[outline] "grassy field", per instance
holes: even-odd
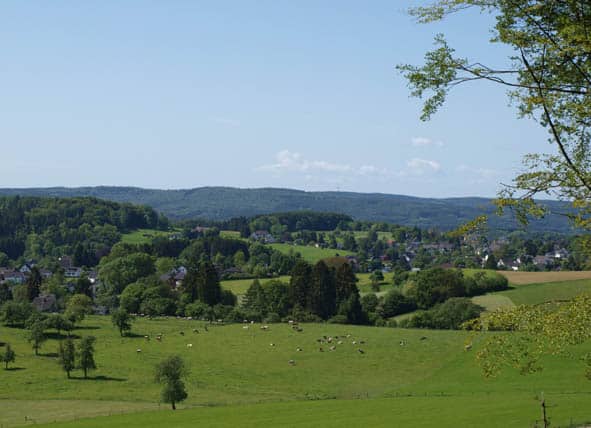
[[[538,284],[532,284],[519,286],[513,289],[497,293],[500,295],[509,298],[515,305],[526,304],[536,304],[556,300],[561,300],[570,299],[582,293],[591,293],[591,279],[586,280],[581,280],[557,282],[550,282]]]
[[[221,232],[220,230],[220,235],[223,239],[224,238],[242,239],[239,231],[223,230]]]
[[[238,296],[244,295],[252,283],[254,279],[242,279],[238,280],[227,280],[221,281],[221,284],[224,289],[228,289]],[[359,280],[357,284],[361,294],[373,293],[371,286],[370,274],[361,273],[356,275]],[[384,281],[380,282],[380,289],[377,293],[378,295],[382,295],[393,288],[392,281],[392,274],[384,274]],[[278,279],[284,282],[289,282],[290,276],[287,275],[272,279]],[[259,279],[263,284],[271,280],[267,278]]]
[[[168,231],[164,231],[153,229],[138,229],[138,230],[122,235],[121,241],[125,243],[134,244],[140,244],[147,243],[151,242],[153,238],[158,237],[167,237],[172,233]]]
[[[512,285],[520,285],[535,284],[551,282],[556,282],[569,281],[587,279],[591,279],[591,271],[562,271],[540,272],[530,272],[508,271],[497,271],[501,274],[506,277]]]
[[[393,426],[530,426],[539,413],[534,395],[544,391],[551,407],[553,426],[567,423],[571,417],[578,421],[590,418],[591,382],[584,380],[582,364],[577,357],[591,349],[591,345],[576,349],[572,359],[550,357],[545,360],[545,372],[524,377],[509,369],[493,380],[484,380],[474,358],[474,352],[464,352],[465,332],[412,330],[320,324],[305,324],[302,332],[296,332],[284,324],[275,324],[267,332],[254,325],[246,329],[242,325],[212,326],[205,333],[202,322],[175,319],[137,320],[133,329],[138,337],[120,338],[108,317],[92,316],[74,334],[97,336],[97,369],[88,380],[80,379],[80,371],[74,373],[75,379],[67,380],[56,363],[57,340],[51,339],[45,343],[38,358],[34,356],[23,330],[1,328],[1,339],[12,344],[18,354],[13,370],[0,370],[0,394],[0,426],[7,427],[72,419],[158,408],[159,388],[153,381],[153,366],[165,356],[179,353],[188,363],[192,372],[186,384],[190,397],[180,408],[192,409],[172,414],[169,410],[75,422],[67,426],[87,427],[110,426],[194,426],[196,419],[204,426]],[[320,352],[317,338],[324,336],[340,336],[336,350]],[[163,332],[163,342],[145,341],[143,334],[155,335]],[[295,367],[288,364],[290,359],[297,361]]]
[[[89,428],[118,427],[139,428],[155,426],[170,426],[180,428],[191,428],[199,425],[213,428],[230,427],[256,428],[261,427],[329,427],[341,428],[366,426],[375,427],[423,427],[427,428],[454,427],[494,427],[521,428],[533,425],[539,415],[535,400],[529,394],[510,394],[501,400],[493,400],[486,394],[466,396],[407,397],[367,400],[334,400],[310,402],[297,402],[262,404],[224,408],[208,408],[158,412],[151,412],[48,425],[55,428]],[[588,395],[555,394],[546,396],[554,405],[552,421],[557,421],[552,426],[564,426],[572,421],[584,422],[587,417]]]
[[[297,246],[289,244],[277,243],[279,244],[270,244],[271,247],[287,255],[290,251],[299,252],[305,260],[311,263],[315,263],[322,259],[333,257],[337,255],[344,256],[353,254],[352,252],[341,250],[317,248],[310,246]]]
[[[379,283],[379,291],[375,292],[372,288],[372,284],[370,278],[370,273],[358,273],[356,275],[359,280],[357,284],[361,294],[374,293],[378,295],[383,295],[393,288],[393,274],[389,273],[384,274],[384,280]]]
[[[244,295],[254,280],[255,279],[241,279],[237,280],[227,280],[221,281],[222,288],[232,291],[235,295],[239,296]],[[281,277],[271,279],[267,278],[259,279],[262,285],[263,284],[271,280],[280,280],[284,282],[289,282],[291,276],[279,276]]]

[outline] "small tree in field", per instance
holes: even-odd
[[[369,277],[371,281],[371,286],[373,291],[379,291],[379,288],[380,282],[384,281],[384,276],[381,270],[376,270],[371,273]]]
[[[5,349],[3,354],[0,354],[0,361],[4,362],[5,364],[5,368],[7,371],[8,367],[8,364],[14,362],[15,360],[15,353],[12,349],[9,343],[5,344]]]
[[[78,348],[79,367],[84,371],[84,377],[86,380],[87,376],[88,370],[96,369],[96,364],[94,360],[94,344],[97,339],[93,336],[89,336],[82,338]]]
[[[122,337],[129,331],[131,330],[132,317],[124,308],[119,308],[112,313],[112,322],[118,329]]]
[[[76,356],[74,343],[72,339],[67,339],[60,343],[59,350],[59,363],[63,370],[67,373],[67,377],[70,378],[70,373],[75,367],[75,356]]]
[[[188,369],[180,356],[171,356],[159,363],[156,367],[156,372],[155,379],[157,383],[163,384],[163,389],[161,394],[162,402],[171,403],[172,409],[176,411],[176,403],[183,401],[187,398],[187,394],[182,378],[187,376],[189,373]]]
[[[38,355],[38,352],[41,347],[42,343],[47,340],[45,333],[45,325],[43,321],[36,321],[30,326],[30,330],[28,339],[30,343],[31,343],[36,355]]]

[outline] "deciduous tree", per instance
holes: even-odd
[[[163,388],[161,394],[162,401],[171,404],[173,410],[176,410],[176,404],[186,399],[188,395],[185,389],[183,378],[188,377],[189,371],[184,362],[180,356],[171,356],[159,363],[156,367],[155,379],[157,383],[163,384]]]

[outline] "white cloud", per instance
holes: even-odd
[[[441,147],[444,145],[442,141],[434,140],[431,139],[426,137],[413,137],[411,140],[411,144],[415,147],[430,147],[434,146]]]
[[[363,165],[360,167],[354,167],[348,164],[336,163],[324,160],[311,160],[304,158],[300,153],[283,150],[276,154],[274,163],[258,167],[257,170],[266,171],[270,171],[278,173],[283,172],[289,172],[306,173],[308,178],[313,173],[331,173],[368,176],[383,175],[388,175],[388,170],[371,165]]]
[[[441,164],[437,161],[418,158],[412,158],[406,162],[407,169],[411,174],[418,175],[423,175],[427,173],[434,172],[439,172],[441,169]]]
[[[229,118],[221,117],[210,117],[209,119],[210,121],[223,126],[230,127],[236,127],[240,126],[240,122],[237,120]]]
[[[463,164],[456,168],[457,172],[464,174],[476,175],[478,177],[483,180],[489,180],[500,176],[500,171],[492,169],[471,167]]]

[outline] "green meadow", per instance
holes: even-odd
[[[168,237],[172,232],[153,229],[138,229],[134,231],[123,235],[122,234],[121,240],[122,242],[135,245],[149,243],[156,237]]]
[[[271,247],[285,254],[289,254],[291,251],[300,253],[305,260],[311,263],[315,263],[323,259],[338,256],[354,255],[353,252],[341,250],[322,248],[317,248],[313,246],[294,245],[290,244],[279,243],[275,244],[270,244]]]
[[[252,283],[255,279],[240,279],[236,280],[227,280],[221,281],[221,285],[223,289],[227,289],[231,291],[238,296],[241,296],[245,294]],[[289,282],[291,276],[282,276],[275,278],[264,278],[259,280],[262,285],[272,280],[279,280],[285,282]]]
[[[525,376],[512,369],[505,369],[497,378],[485,379],[475,359],[479,340],[469,352],[463,348],[469,339],[468,332],[367,327],[329,324],[302,324],[303,332],[294,331],[288,324],[272,324],[264,331],[259,324],[208,325],[200,321],[173,318],[135,319],[132,337],[120,337],[108,317],[90,316],[74,332],[75,336],[93,335],[97,337],[96,358],[98,369],[84,380],[80,371],[73,372],[73,379],[68,380],[57,364],[58,337],[55,333],[44,343],[39,356],[35,356],[23,329],[0,327],[0,340],[11,343],[18,357],[10,370],[0,371],[0,428],[48,424],[53,427],[143,427],[170,426],[247,427],[270,426],[318,427],[396,426],[447,427],[468,426],[491,427],[532,427],[540,417],[539,396],[544,393],[553,427],[579,426],[591,421],[591,382],[585,378],[582,356],[591,350],[591,342],[572,349],[572,355],[545,357],[543,372]],[[591,289],[591,280],[522,285],[507,291],[476,297],[488,308],[566,298]],[[175,413],[159,400],[159,386],[152,381],[155,363],[172,354],[182,355],[192,372],[186,382],[189,397]],[[333,336],[334,351],[328,344],[317,341],[324,336]],[[224,287],[235,289],[243,285],[225,281]],[[368,278],[361,277],[359,286],[363,289]],[[163,333],[162,343],[152,339]]]

